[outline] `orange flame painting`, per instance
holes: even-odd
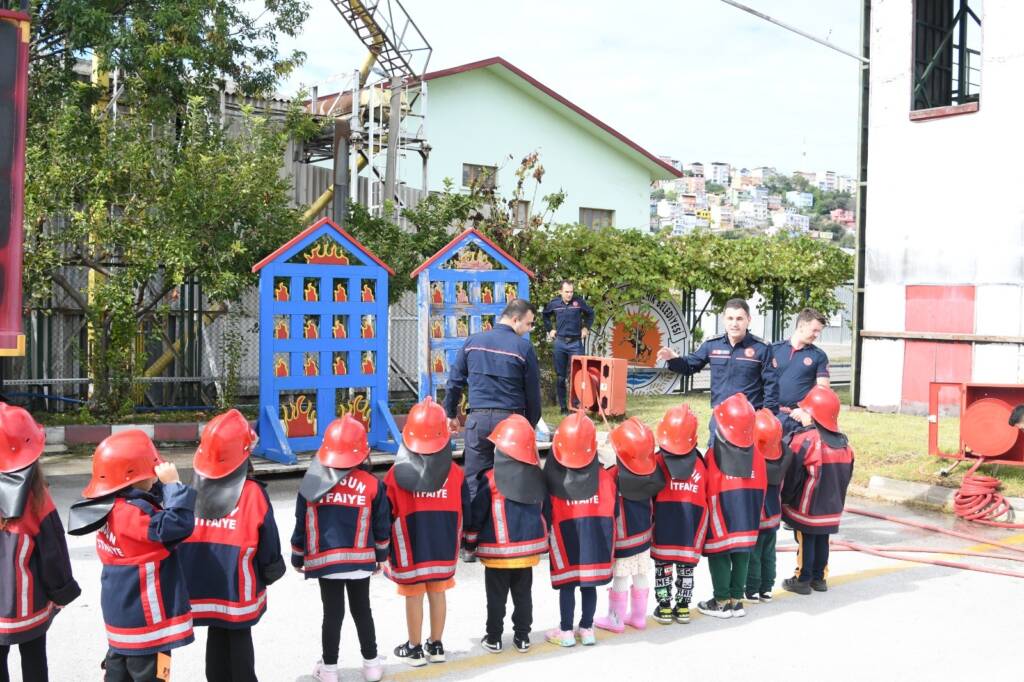
[[[480,299],[481,297],[481,303],[486,304],[493,304],[493,293],[490,285],[482,285]]]
[[[361,331],[361,338],[366,339],[373,339],[375,336],[375,332],[373,322],[370,320],[365,318],[362,320]]]
[[[334,292],[334,302],[346,302],[348,301],[346,285],[342,282],[339,282],[336,286]]]
[[[494,328],[491,319],[489,318],[482,321],[482,331],[488,331]]]
[[[362,358],[362,374],[371,375],[376,372],[375,363],[372,351],[364,351]]]
[[[339,376],[347,374],[347,366],[343,356],[341,354],[337,354],[334,359],[333,364],[333,374]]]
[[[456,283],[456,304],[469,304],[469,298],[464,284],[460,283]]]
[[[347,331],[344,324],[343,325],[340,319],[335,319],[333,326],[333,338],[338,339],[343,339],[347,338]]]
[[[317,322],[313,318],[306,321],[304,329],[304,339],[319,339],[319,330]]]
[[[349,265],[350,261],[344,250],[337,243],[330,243],[322,242],[317,244],[303,256],[308,264],[318,264]]]
[[[304,300],[307,302],[319,302],[319,293],[317,288],[314,282],[309,282],[306,286],[304,294]]]
[[[431,286],[431,291],[432,303],[438,305],[442,305],[444,301],[443,298],[443,291],[442,286],[439,282],[434,282]]]
[[[467,337],[469,332],[467,323],[465,319],[460,318],[457,322],[456,329],[458,337]]]
[[[509,302],[519,297],[518,296],[517,286],[513,283],[505,283],[505,293],[506,301]]]
[[[289,339],[289,327],[286,319],[282,319],[275,322],[274,337],[276,339]]]
[[[274,372],[274,376],[279,378],[283,377],[287,377],[289,373],[287,362],[283,358],[279,357],[275,359]]]
[[[274,292],[274,300],[278,302],[289,302],[289,289],[285,282],[281,281],[278,285]]]
[[[438,339],[443,338],[444,334],[443,330],[443,326],[440,320],[434,320],[432,324],[431,330],[431,334],[432,338]]]
[[[318,360],[315,353],[307,353],[304,362],[304,376],[319,376],[319,371]]]
[[[368,302],[370,303],[375,302],[374,293],[370,286],[368,284],[364,283],[362,287],[362,302]]]
[[[446,372],[446,369],[443,354],[438,353],[433,356],[433,372],[442,374]]]
[[[292,438],[314,436],[317,431],[316,413],[313,403],[308,402],[305,395],[298,395],[293,401],[282,405],[283,428],[287,437]]]
[[[348,414],[361,423],[368,430],[370,426],[370,405],[369,401],[365,395],[360,394],[355,396],[346,403],[339,404],[336,410],[338,416],[341,417]]]

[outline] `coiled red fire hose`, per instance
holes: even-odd
[[[954,510],[957,515],[966,520],[994,527],[1014,529],[1024,529],[1024,524],[997,520],[1012,511],[1012,507],[1003,495],[998,492],[1002,482],[997,478],[976,473],[984,459],[979,459],[965,474],[961,485],[954,497]]]

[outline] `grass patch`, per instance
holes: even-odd
[[[854,483],[865,487],[872,475],[957,488],[970,464],[965,462],[946,478],[938,472],[952,464],[953,460],[930,456],[927,452],[927,418],[923,416],[873,413],[859,408],[844,408],[840,416],[840,425],[849,437],[856,456]],[[638,416],[653,428],[669,407],[681,403],[687,403],[699,419],[699,444],[707,443],[707,426],[710,416],[710,404],[706,392],[683,395],[659,396],[629,396],[627,416]],[[985,465],[979,471],[1000,478],[1003,482],[1002,493],[1013,496],[1024,496],[1024,470],[1019,467]],[[940,447],[945,451],[955,451],[958,446],[959,420],[951,417],[942,419],[940,426]],[[553,430],[562,417],[556,408],[545,408],[543,417]],[[845,404],[849,399],[848,388],[842,388],[838,391]],[[609,420],[616,424],[620,419]]]

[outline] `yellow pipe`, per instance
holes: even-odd
[[[143,376],[147,378],[158,376],[164,372],[180,351],[182,345],[181,338],[172,344],[170,348],[166,351],[148,368],[144,371]],[[218,316],[226,312],[226,306],[222,303],[215,308],[203,314],[203,323],[208,325],[212,323]]]
[[[302,223],[308,223],[330,203],[333,197],[334,190],[333,185],[327,188],[307,209],[302,216]]]

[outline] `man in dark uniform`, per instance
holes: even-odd
[[[664,347],[658,351],[657,359],[666,361],[667,368],[682,375],[693,375],[710,364],[711,368],[710,392],[712,409],[736,392],[744,393],[755,409],[766,407],[777,412],[778,402],[775,371],[771,363],[771,348],[761,339],[748,332],[750,321],[749,307],[744,299],[734,298],[726,302],[723,314],[726,333],[707,340],[694,352],[682,357],[670,347]],[[715,421],[711,416],[709,445],[715,440]]]
[[[469,407],[465,430],[465,444],[463,464],[471,495],[475,495],[479,474],[493,467],[494,446],[487,438],[499,422],[514,413],[524,415],[534,427],[541,417],[540,383],[537,357],[529,338],[522,337],[534,327],[535,310],[532,304],[522,299],[515,299],[507,305],[494,329],[469,336],[451,366],[444,403],[452,433],[459,431],[458,410],[464,388],[469,387]]]
[[[561,284],[560,296],[547,303],[542,313],[544,325],[548,340],[554,342],[554,365],[557,378],[557,398],[562,414],[568,414],[567,385],[570,362],[572,355],[584,355],[583,341],[586,339],[594,319],[594,312],[582,297],[575,295],[573,282],[564,279]]]
[[[778,394],[778,416],[784,427],[784,438],[801,426],[800,417],[801,410],[796,406],[816,384],[830,388],[829,360],[824,351],[814,345],[827,322],[825,316],[813,308],[805,308],[798,314],[795,331],[791,338],[772,344],[772,364],[777,376]]]

